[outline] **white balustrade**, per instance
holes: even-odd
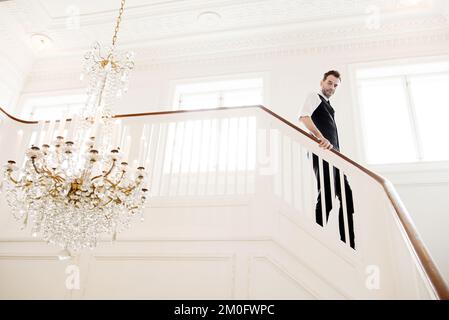
[[[220,205],[233,198],[248,199],[250,214],[246,236],[270,238],[281,262],[291,267],[290,273],[295,274],[300,270],[292,267],[297,264],[309,270],[315,279],[316,288],[326,286],[321,297],[332,297],[323,293],[330,288],[341,293],[341,297],[361,299],[401,298],[426,299],[435,297],[431,285],[418,260],[387,194],[379,182],[349,162],[331,152],[320,149],[316,142],[259,107],[210,110],[121,118],[115,125],[111,140],[118,141],[131,161],[135,159],[147,169],[151,195],[148,214],[152,214],[152,202],[163,208],[164,199],[171,204],[188,200],[193,208],[196,203]],[[66,128],[70,135],[71,124],[58,123],[21,124],[3,116],[0,139],[2,164],[11,158],[21,163],[28,140],[38,144],[51,141]],[[345,175],[353,192],[354,204],[354,216],[355,250],[350,247],[348,211],[346,200]],[[313,170],[313,155],[317,156],[320,175],[322,227],[316,221],[317,180]],[[338,210],[342,205],[346,243],[340,240]],[[328,170],[330,190],[325,189],[324,169]],[[336,171],[339,175],[340,186],[334,185]],[[337,188],[341,188],[341,199],[337,199]],[[2,207],[2,215],[7,214],[6,209]],[[329,219],[325,214],[330,209]]]

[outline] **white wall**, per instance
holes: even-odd
[[[151,58],[141,56],[131,77],[130,90],[117,105],[117,113],[131,113],[167,109],[172,103],[171,84],[176,80],[202,77],[259,72],[265,72],[269,80],[266,88],[268,99],[264,105],[292,122],[297,124],[296,115],[299,108],[308,92],[317,88],[322,74],[329,69],[341,70],[343,82],[333,100],[342,143],[342,152],[357,160],[361,161],[354,111],[357,106],[354,101],[349,67],[354,63],[385,60],[397,58],[442,55],[449,53],[449,41],[446,39],[417,37],[408,41],[398,41],[390,40],[367,43],[360,45],[335,45],[308,50],[289,48],[280,48],[274,52],[254,53],[246,55],[222,57],[205,57],[177,62],[156,64],[146,62]],[[433,175],[424,174],[427,185],[416,183],[411,179],[407,185],[397,185],[400,194],[426,244],[447,279],[449,279],[448,236],[448,216],[449,199],[443,195],[449,194],[449,180],[433,183]],[[30,95],[44,91],[67,90],[83,91],[83,84],[78,81],[81,65],[76,69],[78,59],[69,64],[55,59],[40,62],[29,77],[24,89],[24,94]],[[75,65],[71,71],[60,66]],[[15,113],[20,114],[20,101]],[[140,50],[135,49],[137,58]],[[395,172],[402,172],[400,166]],[[422,172],[412,168],[412,172]]]

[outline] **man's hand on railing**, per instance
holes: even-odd
[[[299,121],[303,123],[306,127],[319,141],[319,146],[324,149],[328,149],[329,150],[333,148],[333,146],[322,134],[315,125],[310,116],[300,116]]]
[[[328,140],[322,136],[321,137],[317,137],[320,142],[319,141],[319,145],[321,148],[329,150],[333,148],[333,145],[328,141],[330,140]]]

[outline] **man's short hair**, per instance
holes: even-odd
[[[341,76],[339,72],[335,70],[331,70],[327,72],[326,72],[323,77],[323,81],[324,81],[328,78],[327,77],[331,75],[337,78],[341,81]]]

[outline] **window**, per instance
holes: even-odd
[[[175,89],[175,94],[174,105],[176,109],[198,109],[203,108],[228,107],[250,105],[259,105],[263,104],[263,77],[255,77],[253,78],[241,78],[192,82],[186,82],[183,84],[178,84]]]
[[[403,163],[412,162],[439,161],[449,160],[449,149],[442,146],[449,136],[449,104],[446,99],[446,91],[449,86],[449,60],[437,63],[404,64],[387,67],[357,69],[356,75],[363,136],[363,142],[366,160],[371,164]]]
[[[69,95],[47,96],[35,96],[27,98],[24,103],[22,115],[25,119],[36,120],[49,120],[60,119],[64,117],[70,117],[80,112],[84,106],[86,101],[86,96],[79,94],[77,95]]]
[[[238,117],[232,118],[222,118],[175,123],[171,123],[168,129],[166,154],[164,166],[164,173],[186,173],[196,170],[200,172],[217,171],[239,171],[254,170],[255,166],[256,122],[255,117]],[[253,105],[263,105],[263,77],[243,77],[237,76],[233,78],[214,79],[199,81],[185,81],[175,86],[174,109],[194,109],[226,107]]]

